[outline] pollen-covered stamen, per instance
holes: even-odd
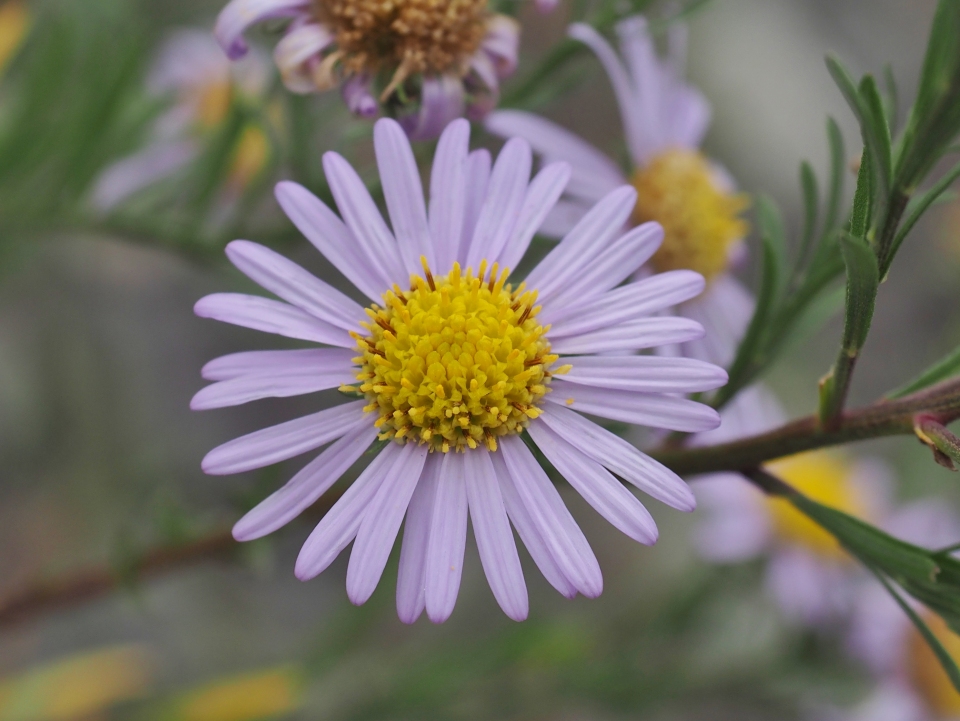
[[[360,357],[359,386],[346,386],[343,390],[356,389],[372,401],[365,409],[376,414],[382,440],[392,438],[428,444],[432,450],[443,452],[475,448],[482,444],[496,450],[498,436],[520,432],[530,420],[539,416],[538,402],[549,391],[550,369],[559,356],[551,354],[545,328],[537,322],[536,292],[521,286],[514,290],[507,282],[508,270],[482,262],[476,277],[470,268],[464,274],[457,263],[447,276],[434,276],[424,262],[424,275],[411,277],[411,290],[402,293],[398,287],[384,295],[384,304],[368,308],[367,336],[356,335]]]
[[[318,20],[334,32],[338,56],[337,61],[347,74],[366,73],[374,75],[388,69],[392,77],[387,87],[388,95],[409,76],[418,73],[466,73],[470,57],[476,52],[486,32],[490,15],[487,0],[314,0]]]
[[[715,171],[701,154],[693,150],[673,149],[657,155],[644,167],[636,171],[631,181],[639,195],[632,219],[638,224],[654,220],[664,227],[664,241],[651,261],[658,272],[680,269],[695,270],[709,279],[726,269],[731,245],[746,235],[749,226],[738,216],[749,206],[747,195],[727,192],[719,185]]]

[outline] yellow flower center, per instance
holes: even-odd
[[[768,464],[770,471],[813,500],[854,516],[864,517],[867,504],[850,481],[850,468],[834,455],[824,452],[810,452],[793,456]],[[785,499],[769,499],[775,530],[783,540],[803,545],[820,555],[833,558],[844,558],[840,547],[834,537],[800,512]]]
[[[270,158],[270,146],[267,136],[261,128],[249,124],[239,136],[228,173],[228,180],[235,187],[242,190],[261,173]]]
[[[401,80],[410,74],[423,72],[442,73],[454,70],[466,72],[468,60],[478,48],[484,36],[489,15],[486,0],[314,0],[318,19],[334,31],[337,48],[336,59],[348,74],[364,72],[375,74],[384,69],[392,70],[399,67],[402,71]]]
[[[372,402],[365,409],[378,415],[376,422],[382,437],[428,444],[431,451],[460,451],[483,444],[495,451],[497,436],[521,432],[528,422],[540,414],[537,404],[547,392],[551,376],[569,368],[549,369],[559,356],[551,354],[544,327],[537,322],[536,292],[507,284],[508,271],[493,264],[488,277],[486,261],[481,262],[477,277],[469,267],[464,275],[456,263],[449,275],[433,277],[424,260],[424,277],[412,276],[410,290],[404,293],[398,286],[384,294],[384,307],[375,304],[367,310],[369,336],[355,334],[362,356],[355,360],[361,365],[358,388],[348,387],[363,394]]]
[[[234,95],[233,85],[229,78],[205,83],[187,91],[187,100],[193,102],[195,120],[200,129],[209,130],[219,127],[225,120],[232,104]]]
[[[664,241],[651,261],[658,272],[680,269],[692,269],[709,279],[726,269],[731,245],[747,233],[748,225],[738,216],[750,205],[746,194],[731,194],[718,187],[714,171],[702,154],[692,150],[672,149],[655,156],[651,162],[634,172],[632,184],[638,192],[638,200],[632,217],[636,224],[652,221],[660,222],[665,232]]]
[[[914,685],[938,718],[953,718],[960,715],[960,696],[934,654],[917,630],[912,627],[909,645],[909,669]],[[931,613],[924,613],[924,620],[948,653],[954,660],[960,662],[960,639],[939,616]]]

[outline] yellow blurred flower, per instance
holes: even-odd
[[[0,682],[0,721],[66,721],[88,717],[121,702],[140,698],[147,692],[152,680],[152,665],[144,647],[129,645],[108,648],[71,657],[34,668],[20,675]]]
[[[285,666],[269,670],[235,676],[219,680],[184,694],[172,702],[169,712],[163,715],[164,721],[258,721],[282,716],[291,713],[299,707],[301,700],[302,677],[294,667]]]
[[[0,5],[0,75],[1,75],[20,47],[26,36],[30,26],[31,18],[25,2],[21,0],[8,0]]]
[[[960,716],[960,696],[934,654],[918,631],[912,628],[909,650],[909,669],[914,685],[930,708],[943,718],[954,718]],[[925,613],[924,619],[928,626],[955,662],[960,662],[960,637],[950,630],[942,618],[931,613]]]

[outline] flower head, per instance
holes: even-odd
[[[242,35],[247,28],[266,19],[280,17],[292,19],[275,50],[275,59],[289,90],[304,93],[340,88],[351,111],[365,117],[374,116],[381,105],[404,118],[404,127],[413,138],[436,137],[449,121],[466,113],[479,118],[496,104],[500,81],[515,70],[520,26],[511,18],[490,12],[487,0],[400,0],[391,3],[380,0],[232,0],[220,14],[215,32],[230,58],[240,58],[248,49]]]
[[[468,152],[469,123],[458,119],[444,131],[435,156],[427,208],[410,144],[396,122],[385,119],[375,124],[375,148],[392,229],[387,225],[358,175],[340,155],[327,152],[323,162],[341,217],[299,185],[280,183],[276,198],[297,227],[371,302],[367,308],[270,250],[242,240],[229,244],[227,254],[236,267],[283,300],[219,293],[197,302],[198,315],[333,347],[240,353],[214,360],[202,369],[205,378],[216,381],[193,397],[194,409],[230,406],[269,396],[289,396],[336,387],[363,398],[233,440],[211,451],[202,462],[207,473],[226,474],[260,468],[330,444],[283,487],[239,521],[233,532],[240,541],[260,537],[286,524],[325,493],[379,438],[388,442],[329,511],[304,544],[295,569],[301,579],[316,577],[355,538],[346,583],[353,602],[364,603],[377,585],[405,516],[397,594],[400,619],[412,623],[424,609],[438,623],[451,615],[460,582],[468,513],[472,521],[483,566],[497,601],[512,619],[527,616],[527,596],[510,522],[551,584],[565,595],[599,595],[603,583],[595,556],[527,444],[534,444],[581,495],[615,526],[642,544],[656,541],[656,525],[639,500],[612,474],[677,509],[692,510],[694,496],[677,476],[581,413],[672,430],[699,431],[717,426],[716,411],[677,395],[715,388],[727,380],[723,370],[702,361],[635,355],[636,351],[701,336],[700,324],[657,313],[702,291],[704,279],[690,271],[674,271],[623,285],[624,281],[657,250],[663,231],[652,223],[621,232],[635,202],[635,190],[624,186],[607,195],[520,284],[509,278],[571,174],[565,162],[548,165],[530,182],[531,150],[525,140],[509,140],[493,165],[486,150]]]
[[[241,63],[231,66],[209,34],[198,30],[185,29],[175,32],[164,42],[147,78],[147,88],[152,96],[172,100],[171,108],[159,117],[153,127],[151,140],[144,149],[118,161],[106,169],[98,180],[93,193],[93,203],[99,210],[110,210],[143,189],[176,173],[199,156],[203,141],[222,129],[235,102],[262,102],[269,80],[269,67],[265,58],[258,53],[252,53]],[[253,179],[263,171],[270,157],[270,145],[263,127],[249,122],[236,137],[227,171],[224,205],[237,198]]]

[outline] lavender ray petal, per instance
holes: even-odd
[[[202,298],[194,305],[194,312],[198,316],[287,337],[353,349],[357,345],[349,333],[288,304],[262,297],[231,293],[217,293]]]
[[[423,192],[418,169],[409,141],[398,123],[390,118],[382,118],[374,126],[374,142],[377,161],[388,211],[400,254],[408,274],[415,275],[422,274],[421,256],[426,256],[430,268],[436,268],[436,259],[431,241]]]
[[[564,504],[557,490],[537,461],[518,436],[505,436],[500,439],[499,447],[519,498],[531,520],[566,579],[584,595],[593,599],[601,594],[603,586],[601,570],[595,556],[582,532]]]
[[[725,370],[711,363],[687,358],[669,358],[649,356],[579,356],[564,359],[573,366],[563,377],[566,382],[597,387],[651,393],[680,393],[684,394],[712,390],[724,385],[729,380]]]
[[[555,434],[590,458],[604,466],[645,493],[673,508],[683,511],[692,511],[697,504],[689,487],[681,478],[661,464],[642,453],[622,438],[566,407],[555,404],[544,404],[540,418]]]
[[[521,499],[501,453],[494,453],[491,457],[495,468],[505,508],[509,518],[525,546],[539,569],[549,583],[566,598],[574,598],[578,589],[568,580],[546,544]]]
[[[227,244],[226,253],[233,264],[247,276],[282,299],[324,321],[348,331],[363,332],[359,322],[365,318],[364,309],[350,298],[288,259],[264,246],[247,241],[238,240]]]
[[[547,401],[566,405],[579,412],[632,424],[685,432],[696,432],[715,429],[720,423],[719,414],[709,406],[686,399],[668,395],[630,392],[587,387],[556,380],[553,385],[554,392],[545,397]]]
[[[323,155],[323,166],[332,192],[344,221],[358,241],[358,247],[363,249],[365,260],[379,269],[381,274],[392,283],[406,284],[408,280],[396,241],[383,219],[367,188],[357,173],[342,156],[331,151]]]
[[[239,541],[248,541],[262,537],[284,526],[312,505],[357,461],[376,439],[378,431],[367,418],[361,418],[348,428],[345,435],[334,442],[288,481],[285,485],[266,498],[240,519],[233,527],[233,537]]]
[[[634,228],[612,243],[593,259],[582,264],[580,271],[548,299],[541,299],[546,308],[551,304],[562,307],[569,303],[594,297],[620,284],[647,261],[661,245],[663,237],[663,229],[659,224],[650,222]]]
[[[307,538],[299,553],[295,566],[295,576],[304,581],[315,577],[328,567],[355,537],[372,500],[380,487],[390,473],[402,447],[392,442],[380,452],[327,513]]]
[[[360,400],[320,411],[316,413],[263,429],[232,440],[213,449],[204,458],[201,465],[204,471],[211,475],[226,475],[260,468],[294,457],[323,445],[344,435],[345,428],[364,415],[363,408],[367,401]]]
[[[556,353],[567,354],[584,354],[623,351],[632,351],[685,342],[704,337],[704,329],[699,323],[684,318],[668,316],[648,318],[623,323],[596,331],[562,337],[551,342],[551,350]]]
[[[481,561],[490,587],[497,601],[507,616],[516,621],[526,620],[529,610],[528,595],[514,538],[504,506],[495,469],[490,458],[490,453],[485,447],[465,452],[465,483],[469,509]]]
[[[389,473],[368,506],[358,531],[348,566],[346,584],[349,599],[356,605],[364,604],[373,593],[380,580],[416,486],[421,476],[428,452],[428,447],[409,443],[403,446]]]
[[[293,182],[285,181],[276,185],[276,198],[286,214],[303,235],[354,285],[369,298],[377,302],[382,301],[383,292],[391,286],[390,279],[369,261],[353,234],[340,218],[318,198],[305,188]]]
[[[353,368],[352,360],[357,354],[356,350],[334,348],[264,351],[247,351],[225,355],[210,361],[202,367],[201,375],[204,379],[212,381],[224,381],[251,375],[296,374],[316,370],[326,372],[346,371]]]
[[[589,332],[659,313],[699,295],[705,287],[705,279],[698,273],[687,270],[676,270],[660,273],[607,292],[600,296],[562,307],[555,307],[541,312],[538,317],[540,324],[551,324],[550,338],[555,338]]]
[[[622,231],[634,208],[637,195],[635,189],[629,186],[623,186],[608,194],[590,210],[547,256],[531,271],[526,280],[528,287],[537,288],[541,302],[559,291],[582,270],[584,263],[597,257]]]
[[[356,368],[332,371],[316,369],[306,372],[275,375],[250,375],[214,383],[198,391],[193,397],[190,403],[190,408],[197,411],[241,405],[256,400],[272,397],[291,397],[330,389],[355,382]]]
[[[402,623],[411,624],[417,620],[425,608],[426,562],[431,523],[442,461],[442,457],[437,454],[430,454],[427,458],[423,473],[411,499],[407,512],[399,562],[396,596],[397,612]]]
[[[314,62],[319,60],[322,52],[335,41],[334,35],[325,26],[312,22],[308,22],[290,28],[277,44],[274,51],[274,61],[280,72],[285,86],[294,93],[303,94],[314,92],[318,89],[312,73]]]
[[[654,545],[658,536],[657,527],[652,517],[639,500],[602,466],[567,443],[544,423],[530,425],[528,430],[532,439],[557,470],[584,499],[609,522],[631,538],[646,545]]]
[[[297,16],[310,5],[311,0],[232,0],[219,14],[214,31],[215,36],[226,53],[233,61],[243,56],[249,50],[242,34],[251,26],[270,18]]]
[[[500,266],[512,269],[516,267],[526,252],[533,237],[562,194],[570,175],[570,165],[564,162],[550,164],[541,170],[530,184],[515,227],[500,256]]]
[[[487,192],[467,254],[466,265],[476,270],[481,260],[485,259],[491,264],[497,261],[516,223],[528,184],[532,162],[532,156],[529,144],[521,139],[511,139],[503,147],[493,167]]]
[[[433,243],[438,273],[447,273],[456,260],[464,224],[467,197],[466,192],[466,166],[469,149],[470,126],[468,121],[459,118],[448,125],[438,143],[431,174],[429,217],[430,230]]]
[[[464,213],[464,221],[460,245],[457,255],[457,259],[462,266],[466,266],[466,259],[488,190],[491,170],[491,155],[486,149],[480,149],[470,153],[467,160],[466,171],[466,199]]]
[[[466,539],[468,508],[465,484],[464,453],[446,453],[442,461],[428,540],[425,569],[425,605],[428,616],[433,623],[441,623],[448,619],[455,605],[462,575]]]

